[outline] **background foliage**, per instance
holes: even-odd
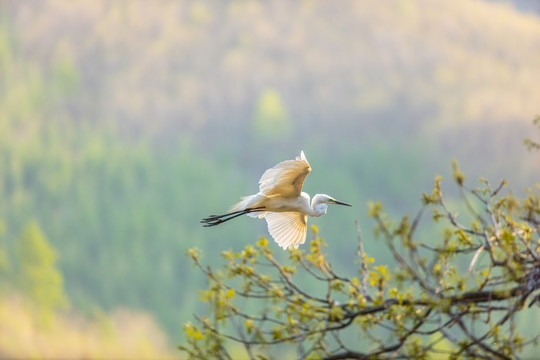
[[[328,241],[328,256],[353,261],[349,244],[357,239],[353,220],[358,219],[366,237],[366,249],[380,264],[390,263],[390,257],[371,241],[366,213],[368,200],[382,201],[390,214],[409,212],[421,207],[417,194],[425,190],[434,174],[448,175],[452,158],[456,158],[470,178],[507,179],[516,195],[539,180],[539,152],[527,152],[522,143],[526,136],[537,142],[530,122],[538,112],[540,93],[540,20],[535,12],[521,12],[506,3],[476,1],[398,1],[374,5],[367,1],[349,1],[339,7],[327,2],[190,1],[149,3],[82,0],[74,3],[49,0],[0,3],[0,271],[5,298],[15,291],[28,295],[15,269],[24,262],[16,246],[27,226],[38,226],[56,260],[47,263],[59,273],[59,302],[89,316],[99,308],[112,315],[119,306],[151,313],[176,344],[181,339],[181,326],[200,305],[197,292],[204,280],[183,255],[194,243],[205,252],[207,262],[217,261],[221,250],[238,250],[266,231],[264,223],[245,219],[214,229],[200,229],[198,222],[204,216],[227,209],[240,196],[255,192],[257,180],[265,169],[304,150],[314,169],[304,186],[308,193],[325,192],[354,204],[354,211],[337,211],[315,221]],[[457,194],[448,190],[450,205]],[[435,229],[428,229],[423,236],[433,236]]]

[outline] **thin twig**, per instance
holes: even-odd
[[[368,275],[368,271],[366,261],[366,255],[364,249],[361,231],[358,220],[355,220],[355,224],[356,228],[358,243],[358,256],[360,260],[361,285],[361,294],[366,298],[368,297],[367,284]]]

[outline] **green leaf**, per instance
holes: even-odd
[[[231,289],[228,290],[225,295],[225,298],[229,299],[233,298],[235,294],[235,290],[231,288]]]
[[[343,309],[339,306],[334,305],[330,308],[329,315],[330,320],[336,321],[340,321],[344,316],[345,314]]]

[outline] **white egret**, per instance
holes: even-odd
[[[348,206],[352,205],[337,200],[326,194],[315,194],[310,206],[310,196],[306,193],[301,191],[305,178],[312,170],[303,152],[294,160],[283,161],[265,172],[259,181],[259,192],[254,195],[243,197],[241,201],[232,207],[228,213],[221,215],[212,215],[200,221],[206,227],[215,226],[245,214],[254,218],[265,218],[268,225],[268,231],[281,248],[285,249],[292,247],[296,248],[306,240],[307,216],[319,217],[327,213],[327,204],[335,204]]]

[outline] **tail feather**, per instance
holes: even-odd
[[[264,199],[264,196],[257,194],[256,195],[246,196],[242,197],[242,200],[233,206],[229,211],[230,212],[235,212],[245,210],[249,208],[254,208],[259,207],[261,206],[257,203]]]

